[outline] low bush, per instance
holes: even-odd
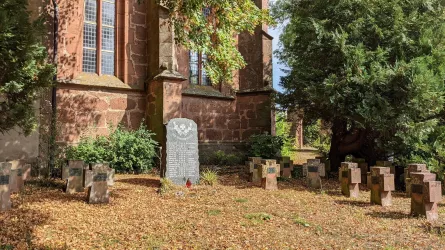
[[[280,155],[281,149],[283,146],[283,139],[280,137],[267,134],[262,134],[256,135],[251,136],[248,143],[249,145],[249,156],[256,157],[261,157],[264,159],[274,159]]]
[[[133,131],[128,131],[119,126],[108,136],[99,136],[95,138],[82,138],[77,146],[71,146],[66,151],[66,158],[70,160],[82,160],[87,163],[108,162],[117,172],[130,173],[139,173],[146,172],[152,169],[158,157],[158,143],[152,139],[153,133],[148,130],[142,123],[140,129]]]
[[[218,180],[218,176],[216,171],[214,171],[207,169],[202,172],[200,178],[200,182],[201,184],[213,186],[217,184]]]
[[[227,155],[224,151],[220,150],[219,151],[213,152],[209,154],[204,155],[201,160],[201,163],[205,165],[229,166],[235,166],[241,163],[242,162],[242,158],[240,155],[231,153]]]

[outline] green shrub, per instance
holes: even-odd
[[[235,166],[241,163],[242,159],[243,158],[239,155],[231,153],[232,154],[226,154],[224,151],[220,150],[219,151],[213,152],[209,155],[209,154],[204,155],[201,160],[201,163],[205,165],[229,166]]]
[[[155,164],[155,160],[157,157],[158,143],[152,139],[153,134],[141,123],[140,129],[133,131],[126,131],[120,126],[112,133],[108,136],[99,136],[95,138],[82,138],[79,144],[76,146],[69,147],[66,152],[66,158],[69,159],[83,160],[87,163],[108,162],[117,172],[122,172],[126,173],[131,172],[139,173],[151,170]]]
[[[278,136],[274,136],[266,134],[262,134],[260,135],[255,135],[251,136],[248,143],[250,148],[249,151],[249,156],[256,157],[261,157],[265,159],[273,159],[279,155],[283,144],[283,139]]]
[[[283,145],[281,149],[281,155],[286,156],[292,156],[295,154],[296,150],[296,142],[295,135],[291,135],[291,131],[292,123],[287,121],[287,117],[285,112],[277,112],[276,115],[276,135],[282,138],[283,142]]]
[[[173,182],[169,179],[165,178],[161,178],[160,181],[160,187],[159,192],[162,194],[168,193],[170,191],[174,190],[174,186]]]
[[[204,170],[201,174],[200,181],[201,184],[213,186],[217,184],[218,180],[218,176],[216,171],[214,171],[207,169],[208,170]]]

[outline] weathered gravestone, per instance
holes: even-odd
[[[361,169],[359,168],[357,163],[349,162],[342,162],[339,174],[341,177],[341,188],[342,194],[348,197],[355,198],[359,197],[359,185],[361,182]]]
[[[68,175],[66,187],[66,193],[70,193],[70,194],[78,192],[83,192],[84,190],[84,178],[83,171],[84,173],[85,163],[82,161],[77,160],[75,161],[69,161],[68,164]]]
[[[376,161],[376,166],[385,167],[389,167],[390,169],[390,174],[395,174],[395,166],[393,166],[393,162],[389,161]]]
[[[321,165],[323,165],[320,161],[319,159],[309,159],[307,162],[307,185],[311,188],[317,189],[321,189],[322,187],[321,183],[320,170]]]
[[[108,185],[107,181],[109,168],[107,164],[92,164],[92,182],[90,187],[88,187],[88,203],[92,204],[103,203],[109,203],[109,196]]]
[[[246,166],[246,171],[248,174],[248,180],[251,182],[256,182],[261,180],[261,179],[258,172],[258,166],[260,166],[262,157],[250,157],[249,156],[248,161],[245,162]]]
[[[291,175],[294,166],[293,165],[293,161],[290,160],[290,157],[284,156],[283,157],[279,157],[277,162],[280,166],[280,172],[279,176],[285,178],[291,178],[292,173]]]
[[[192,184],[198,183],[199,179],[199,166],[198,143],[197,124],[192,120],[181,118],[177,118],[169,121],[167,125],[166,160],[166,168],[165,177],[169,179],[174,183],[178,185],[185,185],[189,179]]]
[[[84,171],[83,184],[84,188],[87,188],[91,186],[93,181],[93,175],[92,166],[98,164],[87,164],[89,165],[85,165]],[[109,163],[101,163],[107,170],[107,185],[109,186],[113,186],[114,184],[114,182],[115,170],[109,167]]]
[[[276,160],[268,159],[264,160],[261,160],[261,166],[259,169],[259,174],[261,178],[261,185],[263,189],[270,190],[276,190],[278,189],[277,182],[277,174],[279,171],[279,166],[276,162]]]
[[[421,215],[426,216],[427,220],[438,220],[438,204],[442,199],[441,185],[440,181],[436,181],[436,175],[432,173],[422,172],[411,172],[411,214],[415,216]]]
[[[10,175],[11,163],[4,162],[0,162],[0,211],[5,211],[11,209],[10,191],[9,187]]]
[[[417,172],[429,172],[427,168],[426,164],[409,164],[407,168],[406,167],[404,172],[405,178],[405,183],[406,193],[408,197],[411,197],[411,174]]]
[[[358,164],[358,167],[361,171],[361,183],[367,184],[367,179],[368,167],[368,163],[366,163],[365,159],[361,158],[355,158],[351,161]]]
[[[392,193],[395,189],[394,180],[394,174],[390,174],[390,167],[381,167],[375,166],[371,168],[371,204],[376,204],[384,206],[388,206],[392,205]]]
[[[22,160],[15,160],[13,161],[9,161],[9,163],[11,163],[10,177],[9,184],[9,188],[11,193],[15,193],[20,192],[24,187],[23,170],[23,166],[26,163]]]
[[[115,170],[115,169],[109,167],[109,166],[108,164],[107,177],[107,185],[110,186],[114,186]]]

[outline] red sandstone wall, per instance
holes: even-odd
[[[200,142],[215,142],[219,141],[230,142],[241,142],[246,140],[252,135],[266,132],[271,133],[271,118],[270,99],[268,94],[255,95],[237,96],[237,100],[230,100],[183,96],[182,109],[182,117],[194,120],[198,125],[198,134]]]
[[[72,87],[58,90],[57,95],[58,103],[57,107],[58,111],[58,133],[57,142],[72,143],[77,143],[81,136],[109,135],[109,126],[115,127],[121,123],[127,127],[134,129],[138,128],[145,115],[145,110],[146,104],[145,93],[141,92],[104,91],[99,89],[91,89],[87,91],[79,88]]]

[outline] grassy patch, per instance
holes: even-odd
[[[207,215],[214,216],[221,214],[221,210],[216,209],[214,210],[209,210],[207,213],[209,214]]]
[[[298,216],[295,216],[293,219],[294,223],[295,223],[302,226],[306,227],[310,227],[310,224],[304,219]]]
[[[265,222],[263,221],[267,221],[271,220],[272,216],[266,213],[248,213],[250,214],[246,214],[244,217],[254,224],[259,224]]]
[[[215,186],[218,182],[218,176],[216,171],[211,170],[207,169],[208,170],[205,170],[201,173],[200,182],[201,183],[205,185]]]
[[[248,199],[243,198],[239,198],[235,200],[236,202],[240,203],[244,203],[248,202]]]
[[[159,191],[161,194],[165,194],[169,192],[170,191],[174,190],[174,186],[173,182],[169,179],[165,178],[161,178],[160,181],[160,187]]]

